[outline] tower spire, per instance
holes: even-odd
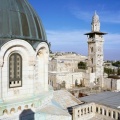
[[[92,30],[91,32],[84,34],[88,36],[88,71],[90,76],[89,79],[90,83],[94,82],[93,83],[93,84],[96,83],[96,85],[100,85],[102,88],[104,84],[103,77],[103,46],[104,40],[103,35],[107,34],[106,33],[100,32],[100,26],[99,17],[96,12],[96,10],[92,18],[92,25],[91,23]],[[94,74],[94,78],[91,78],[91,75]]]
[[[96,12],[96,9],[95,12],[92,18],[92,24],[91,28],[92,26],[92,31],[100,31],[100,26],[99,17]]]

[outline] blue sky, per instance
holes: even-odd
[[[87,37],[83,34],[90,31],[91,29],[91,20],[95,10],[96,10],[98,15],[99,15],[101,24],[101,32],[105,32],[109,33],[103,38],[105,38],[104,47],[104,59],[107,60],[120,60],[120,6],[120,0],[29,0],[29,1],[36,11],[40,17],[41,19],[47,34],[48,41],[51,42],[51,48],[53,52],[59,51],[63,51],[70,52],[70,51],[79,53],[83,55],[87,55],[88,53]]]

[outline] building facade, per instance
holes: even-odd
[[[87,57],[85,56],[79,55],[81,54],[71,53],[55,53],[57,54],[51,57],[53,58],[49,60],[49,78],[48,76],[49,85],[53,86],[55,88],[60,88],[61,85],[62,88],[66,88],[69,89],[74,87],[78,85],[84,86],[84,84],[86,81],[88,74],[87,76],[86,70],[84,70],[78,69],[78,64],[80,61],[85,62],[87,61]]]
[[[94,82],[102,87],[103,87],[104,82],[103,77],[104,68],[103,67],[103,56],[104,58],[103,50],[103,46],[104,40],[103,35],[107,34],[100,31],[100,24],[99,17],[95,11],[95,13],[92,19],[91,28],[91,32],[89,33],[84,34],[88,36],[88,70],[91,76],[92,73],[96,74],[95,75],[95,79],[91,81],[95,81]]]
[[[76,103],[76,98],[71,98],[74,97],[70,93],[62,91],[56,93],[51,89],[49,88],[48,83],[48,68],[49,48],[45,32],[41,21],[37,14],[32,7],[28,2],[28,0],[0,0],[0,30],[0,120],[39,120],[47,120],[49,119],[56,120],[56,118],[59,120],[63,119],[64,120],[71,120],[71,115],[67,112],[67,107],[79,104],[81,103],[78,99]],[[61,94],[65,94],[72,103],[67,106],[66,102],[60,102],[66,100],[64,99],[60,100]],[[66,106],[64,108],[59,106]]]
[[[61,84],[62,84],[62,82],[66,83],[66,88],[72,88],[69,86],[75,86],[75,80],[73,80],[74,76],[74,74],[78,74],[78,84],[84,83],[84,86],[92,86],[96,85],[102,87],[104,87],[104,72],[103,59],[104,55],[103,50],[103,46],[104,40],[103,35],[107,34],[100,31],[100,24],[99,17],[95,11],[95,13],[92,18],[91,28],[91,32],[85,34],[88,38],[88,57],[89,58],[76,55],[72,54],[74,55],[61,54],[53,59],[50,60],[49,67],[49,82],[53,87],[56,83]],[[78,63],[81,61],[86,62],[87,64],[87,70],[79,70],[78,67]]]

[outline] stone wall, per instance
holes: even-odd
[[[98,118],[97,119],[98,115],[100,120],[104,119],[107,120],[119,120],[120,118],[120,112],[119,110],[104,106],[105,105],[101,105],[93,103],[88,103],[86,104],[81,105],[74,107],[73,108],[73,120],[87,120],[91,119],[91,120],[96,118],[97,120]]]

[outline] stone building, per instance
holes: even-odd
[[[0,120],[26,120],[30,119],[35,120],[49,120],[47,119],[54,120],[62,120],[60,119],[67,120],[71,120],[71,115],[67,112],[67,107],[76,105],[82,103],[69,93],[67,91],[63,91],[55,92],[49,88],[48,83],[48,68],[49,48],[45,32],[41,21],[37,14],[32,7],[28,2],[28,0],[0,0],[0,57]],[[68,99],[71,100],[69,104],[65,101]],[[65,95],[67,98],[62,97],[60,100],[61,95]]]
[[[78,84],[84,84],[84,86],[92,86],[97,85],[101,87],[104,87],[104,81],[103,74],[104,76],[103,65],[103,56],[104,58],[103,51],[103,46],[104,40],[103,35],[107,34],[100,31],[100,24],[99,17],[96,12],[95,13],[92,18],[91,28],[91,32],[85,34],[88,38],[88,57],[83,57],[85,59],[82,59],[82,57],[75,56],[76,55],[70,56],[69,54],[69,59],[67,55],[62,55],[62,54],[54,59],[50,60],[49,69],[49,84],[50,84],[54,87],[56,87],[56,83],[59,84],[66,83],[66,88],[70,88],[74,86],[75,86],[76,80]],[[78,70],[78,67],[76,67],[78,63],[79,60],[79,62],[82,61],[87,62],[87,70]],[[77,79],[74,76],[74,74],[78,76]],[[74,78],[76,79],[73,79]]]
[[[112,75],[114,76],[109,76],[108,78],[104,78],[104,88],[108,89],[106,90],[116,91],[120,91],[120,77],[118,76]]]
[[[73,120],[120,120],[120,99],[119,101],[120,96],[120,92],[114,92],[106,91],[108,92],[104,92],[97,94],[95,94],[85,97],[79,99],[84,103],[81,105],[80,105],[72,107],[73,113]]]
[[[95,82],[101,86],[102,88],[104,84],[103,71],[104,73],[103,68],[104,70],[103,65],[103,56],[104,58],[103,50],[103,46],[104,40],[103,35],[107,34],[100,31],[100,24],[99,17],[96,13],[96,11],[92,19],[91,28],[91,32],[89,33],[84,34],[88,36],[88,70],[90,74],[94,73],[95,77],[94,83]]]
[[[87,57],[85,56],[79,55],[81,54],[71,53],[57,53],[54,55],[52,55],[52,59],[49,60],[49,75],[48,80],[50,85],[51,85],[55,88],[60,88],[60,86],[64,88],[68,88],[67,89],[75,87],[77,85],[84,84],[86,78],[87,78],[86,74],[86,70],[82,70],[78,69],[78,63],[81,61],[85,62],[87,61]]]

